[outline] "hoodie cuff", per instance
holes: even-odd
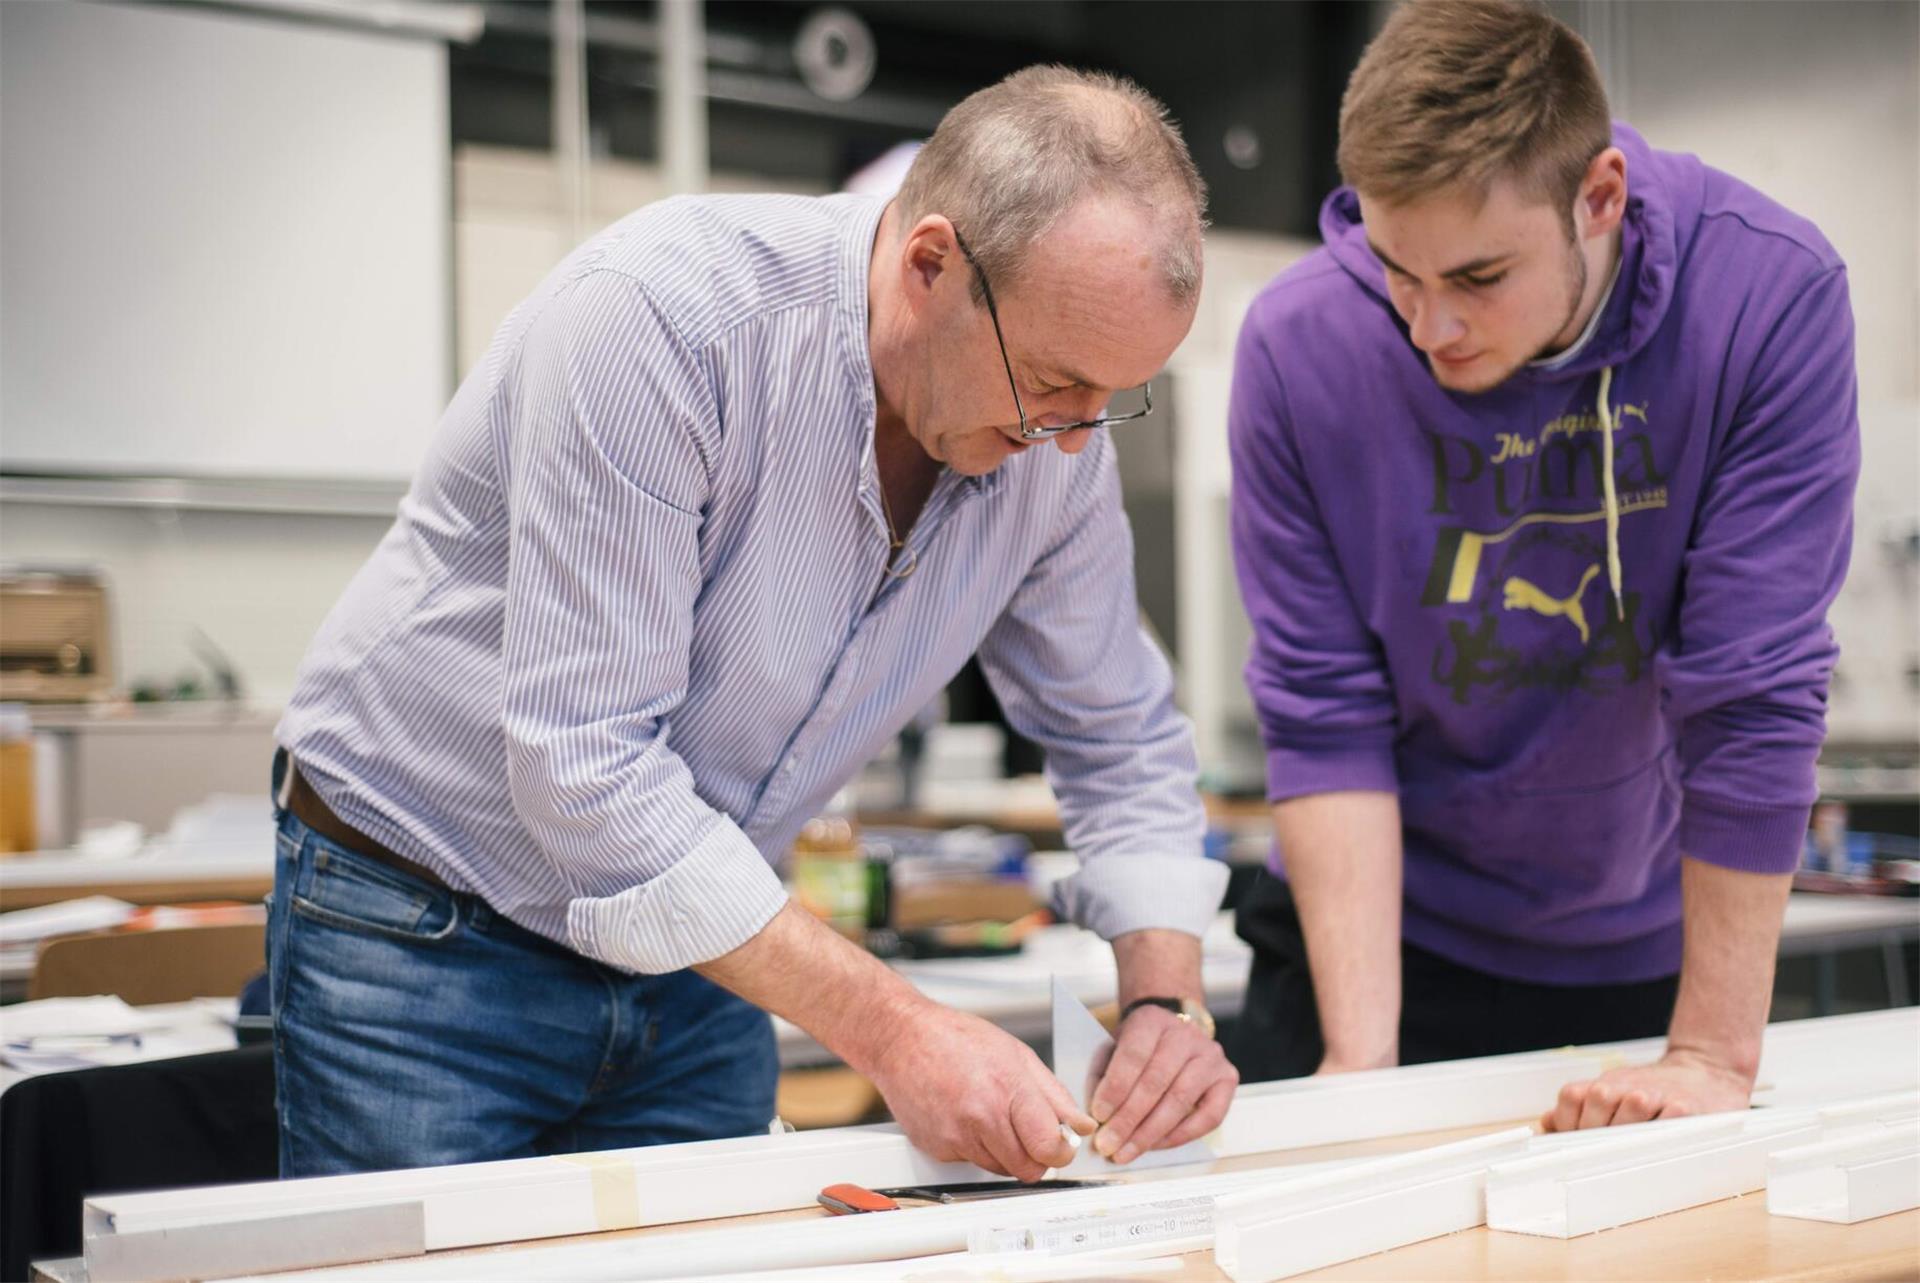
[[[1730,802],[1689,791],[1684,796],[1680,826],[1680,849],[1683,855],[1736,871],[1770,874],[1792,873],[1801,862],[1811,807],[1807,805],[1776,806]]]
[[[1384,745],[1305,750],[1287,747],[1269,748],[1267,755],[1267,798],[1271,803],[1318,793],[1361,790],[1393,793],[1399,789],[1391,745]]]

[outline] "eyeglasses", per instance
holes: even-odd
[[[1143,408],[1132,412],[1055,425],[1030,424],[1025,413],[1007,351],[992,290],[988,278],[970,249],[955,228],[955,239],[962,253],[977,275],[981,285],[983,297],[994,329],[1018,415],[1021,439],[1028,441],[1044,440],[1079,429],[1106,428],[1145,417],[1152,413],[1151,383],[1143,384],[1138,390],[1141,396]]]

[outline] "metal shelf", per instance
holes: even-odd
[[[392,518],[407,487],[406,482],[320,479],[304,480],[57,476],[14,474],[0,476],[0,503],[360,517]]]

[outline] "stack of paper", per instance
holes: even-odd
[[[38,1073],[134,1062],[229,1049],[237,1045],[234,1029],[237,999],[206,999],[136,1008],[113,996],[44,999],[0,1008],[0,1060],[21,1073]]]

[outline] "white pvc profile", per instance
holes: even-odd
[[[1491,1229],[1561,1238],[1569,1238],[1743,1194],[1765,1187],[1767,1158],[1773,1152],[1812,1140],[1821,1134],[1818,1120],[1797,1110],[1784,1117],[1730,1115],[1707,1124],[1672,1130],[1656,1123],[1647,1133],[1621,1139],[1609,1138],[1493,1166],[1486,1185],[1486,1220]]]
[[[691,1221],[811,1205],[822,1186],[840,1179],[875,1186],[991,1179],[971,1164],[936,1162],[912,1147],[897,1128],[885,1125],[467,1165],[92,1198],[84,1206],[83,1235],[88,1264],[113,1262],[118,1283],[191,1275],[215,1279],[257,1271],[270,1258],[282,1269],[330,1265],[392,1255],[393,1229],[384,1219],[395,1207],[414,1209],[420,1251]],[[302,1260],[284,1256],[289,1217],[327,1214],[334,1230]],[[142,1273],[127,1240],[145,1234],[168,1242],[176,1260],[190,1261],[190,1268]],[[356,1211],[381,1233],[357,1234],[338,1217]]]
[[[459,1257],[433,1256],[345,1266],[313,1273],[316,1282],[421,1283],[455,1276],[467,1283],[517,1283],[526,1278],[625,1281],[697,1277],[754,1270],[846,1267],[967,1251],[978,1231],[1018,1220],[1106,1213],[1121,1215],[1142,1204],[1172,1198],[1210,1198],[1274,1181],[1280,1175],[1303,1177],[1341,1171],[1355,1160],[1338,1160],[1289,1168],[1149,1179],[1102,1188],[1039,1194],[1014,1199],[909,1208],[900,1212],[738,1225],[717,1229],[692,1226],[671,1236],[594,1240]],[[1211,1228],[1192,1240],[1144,1244],[1145,1254],[1202,1250],[1211,1243]],[[1015,1254],[972,1255],[951,1258],[966,1265],[1011,1259]],[[1113,1259],[1100,1253],[1086,1253],[1081,1259]]]
[[[1768,1211],[1774,1215],[1844,1224],[1850,1224],[1920,1207],[1920,1121],[1908,1119],[1883,1126],[1855,1129],[1842,1138],[1779,1151],[1770,1158],[1766,1185]]]
[[[1666,1050],[1663,1038],[1640,1040],[1258,1084],[1240,1088],[1227,1118],[1208,1142],[1220,1157],[1535,1118],[1553,1107],[1565,1083],[1596,1077],[1614,1067],[1654,1061]],[[1787,1022],[1767,1027],[1759,1079],[1769,1085],[1755,1097],[1780,1104],[1824,1103],[1847,1097],[1920,1088],[1920,1061],[1911,1052],[1920,1042],[1920,1007]]]
[[[263,1269],[267,1246],[286,1247],[288,1219],[362,1209],[385,1227],[378,1242],[391,1242],[401,1227],[389,1223],[395,1209],[415,1209],[423,1252],[638,1226],[670,1224],[810,1206],[820,1188],[840,1180],[879,1186],[986,1178],[970,1164],[940,1164],[914,1150],[897,1127],[879,1126],[544,1158],[192,1190],[96,1197],[85,1204],[88,1259],[135,1261],[125,1283],[143,1283],[136,1252],[108,1252],[104,1237],[163,1233],[202,1278],[228,1277]],[[1549,1108],[1564,1083],[1628,1061],[1654,1059],[1663,1045],[1656,1039],[1569,1052],[1547,1051],[1241,1088],[1224,1126],[1209,1139],[1216,1156],[1225,1157],[1529,1118]],[[1780,1092],[1830,1103],[1843,1092],[1911,1090],[1920,1079],[1911,1050],[1920,1034],[1920,1012],[1910,1009],[1796,1022],[1768,1029],[1762,1075]],[[367,1236],[343,1232],[322,1236],[331,1251],[278,1266],[323,1265],[393,1255]]]
[[[1920,1089],[1920,1006],[1780,1023],[1767,1027],[1757,1081],[1764,1086],[1756,1092],[1755,1102],[1781,1107],[1823,1104],[1840,1099]]]
[[[305,1213],[417,1203],[424,1251],[690,1221],[808,1206],[824,1185],[846,1180],[872,1187],[987,1178],[970,1164],[939,1164],[914,1150],[897,1128],[885,1125],[568,1156],[181,1191],[99,1197],[86,1204],[85,1227],[89,1258],[105,1259],[105,1235],[205,1229],[209,1253],[196,1271],[209,1278],[251,1271],[246,1237],[230,1228]],[[1244,1088],[1210,1146],[1222,1157],[1515,1119],[1547,1108],[1563,1082],[1613,1064],[1614,1054],[1542,1052]],[[358,1235],[333,1235],[334,1253],[303,1262],[315,1267],[360,1260]]]
[[[1901,1091],[1871,1096],[1819,1108],[1817,1117],[1832,1139],[1840,1129],[1852,1125],[1886,1125],[1920,1118],[1920,1091]]]
[[[1524,1153],[1531,1132],[1523,1127],[1387,1159],[1357,1162],[1330,1178],[1287,1181],[1215,1199],[1215,1263],[1236,1283],[1263,1283],[1479,1225],[1485,1218],[1483,1192],[1490,1163]]]
[[[1064,1255],[1027,1254],[1066,1268],[1068,1262],[1207,1249],[1215,1244],[1215,1212],[1221,1199],[1258,1188],[1273,1207],[1288,1189],[1340,1201],[1386,1190],[1390,1176],[1424,1167],[1433,1174],[1435,1149],[1392,1158],[1336,1160],[1286,1168],[1183,1177],[1162,1175],[1101,1190],[1054,1193],[989,1203],[919,1208],[896,1214],[732,1226],[720,1230],[692,1226],[671,1236],[572,1243],[460,1258],[418,1257],[324,1271],[327,1283],[351,1279],[374,1283],[421,1283],[454,1275],[473,1283],[537,1278],[570,1280],[650,1280],[769,1268],[851,1270],[882,1261],[904,1268],[908,1259],[985,1248],[1002,1253],[992,1258],[945,1256],[954,1270],[1015,1258],[1004,1253],[1008,1230],[1085,1223],[1104,1216],[1119,1224],[1135,1221],[1139,1209],[1176,1200],[1211,1203],[1205,1229],[1186,1239],[1151,1238],[1117,1254],[1112,1249]],[[1632,1125],[1624,1128],[1533,1137],[1523,1148],[1528,1155],[1588,1151],[1642,1138],[1723,1135],[1744,1126],[1742,1118],[1705,1117]],[[1415,1195],[1403,1189],[1400,1203],[1380,1215],[1397,1226],[1455,1226],[1468,1212],[1444,1183]],[[1363,1255],[1378,1229],[1364,1216],[1360,1234],[1324,1233],[1345,1252]],[[1833,1107],[1822,1113],[1840,1118],[1886,1110],[1885,1100]],[[1781,1123],[1810,1121],[1815,1115],[1803,1110]],[[1468,1143],[1496,1146],[1506,1138],[1496,1137]],[[1333,1223],[1340,1213],[1333,1209],[1320,1223]],[[1487,1156],[1473,1159],[1482,1168],[1494,1160]]]
[[[1628,1059],[1618,1052],[1567,1051],[1529,1053],[1259,1084],[1240,1089],[1225,1121],[1209,1141],[1218,1156],[1265,1152],[1535,1118],[1552,1107],[1565,1083],[1595,1076]],[[1659,1054],[1658,1041],[1638,1049],[1648,1057]]]

